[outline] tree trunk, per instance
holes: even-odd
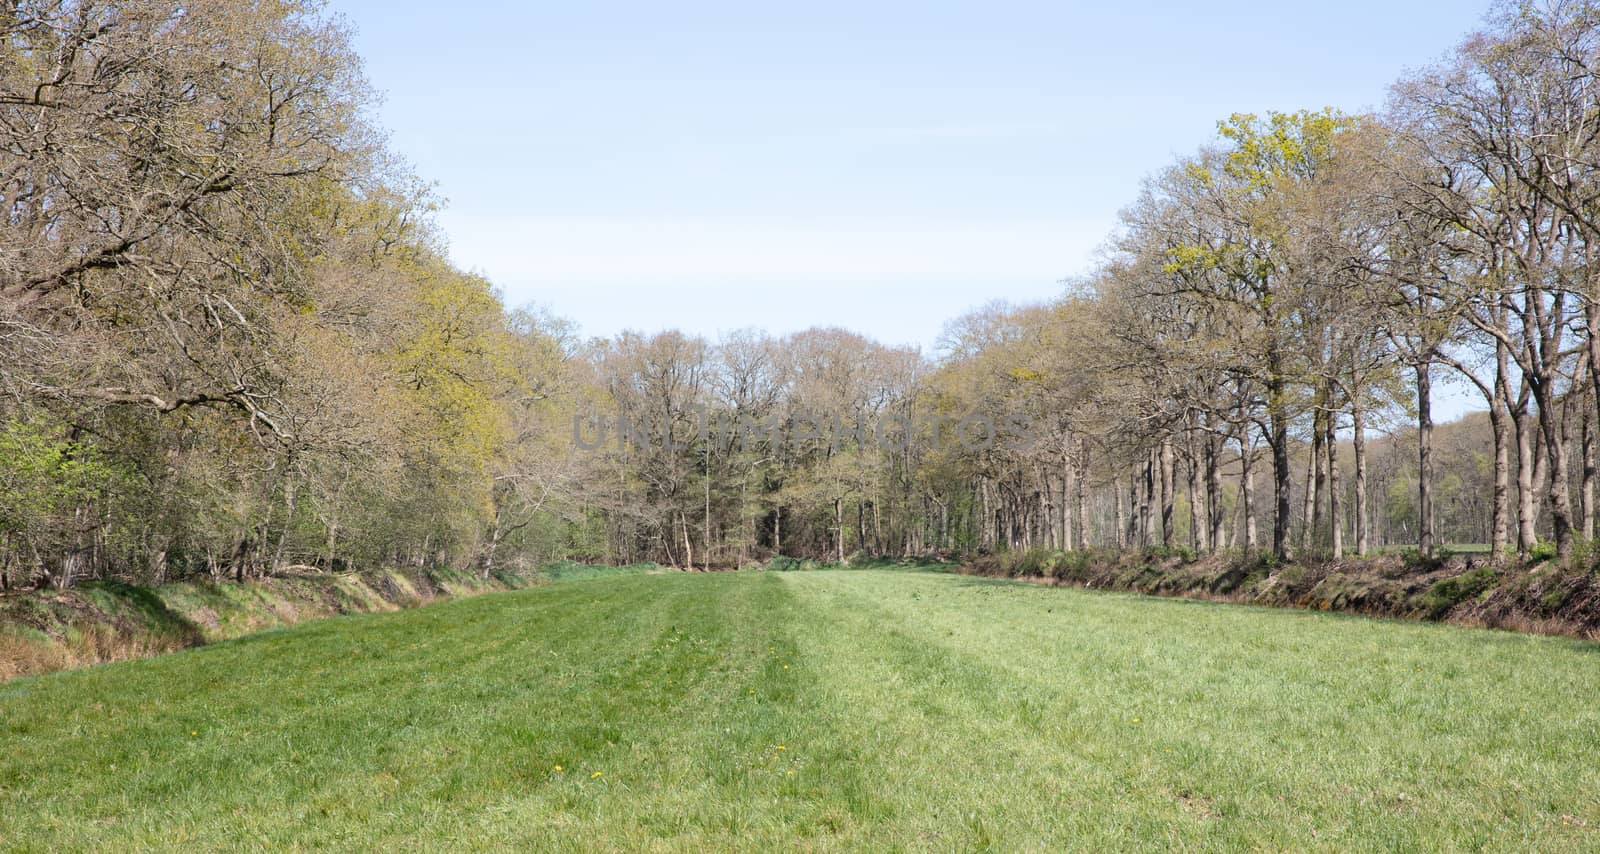
[[[1040,527],[1043,535],[1042,543],[1046,549],[1058,550],[1057,506],[1055,499],[1055,479],[1046,471],[1037,466],[1035,470],[1040,483],[1039,497],[1040,505]]]
[[[1319,458],[1321,454],[1321,435],[1319,426],[1315,426],[1313,441],[1309,447],[1302,499],[1302,522],[1300,545],[1303,553],[1310,554],[1314,543],[1317,509],[1317,482],[1319,478]]]
[[[1544,442],[1549,484],[1550,511],[1558,555],[1564,558],[1570,556],[1573,542],[1573,529],[1565,442],[1561,434],[1560,418],[1552,391],[1546,383],[1542,382],[1535,389],[1535,395],[1539,408],[1539,422]]]
[[[1149,547],[1155,542],[1154,531],[1155,520],[1154,505],[1156,480],[1155,471],[1154,451],[1148,451],[1144,462],[1142,476],[1142,485],[1139,496],[1140,501],[1138,515],[1139,522],[1138,543],[1140,547]]]
[[[876,500],[870,503],[872,508],[875,553],[880,556],[887,553],[884,545],[882,511],[880,503]]]
[[[1073,505],[1073,495],[1076,489],[1076,478],[1073,463],[1069,460],[1064,468],[1062,485],[1060,514],[1061,536],[1061,548],[1065,551],[1070,551],[1074,549],[1076,544],[1075,535],[1075,509]]]
[[[1226,524],[1220,459],[1223,447],[1223,437],[1214,430],[1207,433],[1205,440],[1206,505],[1210,522],[1210,532],[1204,547],[1205,551],[1212,553],[1218,552],[1224,548],[1226,535],[1225,528]]]
[[[324,551],[326,567],[331,571],[334,567],[337,550],[337,546],[339,526],[337,515],[330,515],[326,527],[325,546]]]
[[[293,524],[297,492],[297,480],[291,473],[286,479],[284,486],[284,492],[285,516],[283,524],[283,529],[279,537],[273,557],[271,569],[275,572],[283,567],[287,544]]]
[[[1330,542],[1330,553],[1333,560],[1342,560],[1344,555],[1343,526],[1343,512],[1341,490],[1341,480],[1338,468],[1337,418],[1334,412],[1329,410],[1325,424],[1326,436],[1324,443],[1326,450],[1326,466],[1328,474],[1328,501]]]
[[[857,501],[856,525],[858,534],[857,545],[858,550],[864,552],[866,543],[865,520],[865,515],[863,501]]]
[[[1497,395],[1490,408],[1490,417],[1493,447],[1493,482],[1491,536],[1490,548],[1492,557],[1498,561],[1504,557],[1509,548],[1510,537],[1509,506],[1510,478],[1510,452],[1511,438],[1509,434],[1508,415],[1503,402]]]
[[[1583,522],[1583,535],[1587,541],[1594,538],[1594,521],[1593,488],[1596,448],[1595,432],[1600,430],[1600,424],[1595,423],[1596,416],[1600,416],[1600,294],[1595,293],[1593,283],[1584,304],[1585,332],[1584,346],[1588,361],[1589,397],[1586,413],[1584,489],[1586,505]],[[1592,257],[1589,261],[1589,271],[1592,277],[1595,273]]]
[[[750,511],[750,506],[748,502],[748,471],[745,479],[741,481],[740,492],[739,514],[742,529],[739,562],[739,568],[743,568],[749,561],[749,551],[756,543],[756,533],[755,514]]]
[[[1524,405],[1511,412],[1518,455],[1517,488],[1518,494],[1517,507],[1518,527],[1517,547],[1519,556],[1526,558],[1537,543],[1537,496],[1535,479],[1534,448],[1535,441],[1533,419]]]
[[[1170,437],[1161,442],[1159,451],[1160,483],[1161,494],[1160,503],[1161,529],[1161,542],[1164,547],[1171,548],[1174,544],[1174,516],[1175,466],[1173,449]]]
[[[680,511],[680,524],[684,554],[684,563],[685,567],[692,570],[694,567],[693,551],[686,514]]]
[[[1290,481],[1290,460],[1288,442],[1288,417],[1282,410],[1282,404],[1272,405],[1270,420],[1272,435],[1269,442],[1273,459],[1274,494],[1275,508],[1273,539],[1273,552],[1278,559],[1287,560],[1292,557],[1289,544],[1289,534],[1292,511]],[[1271,397],[1276,400],[1282,400],[1282,390],[1278,389]]]
[[[243,582],[246,578],[246,557],[249,547],[249,538],[248,531],[240,534],[234,553],[233,565],[236,582]]]
[[[1127,548],[1128,544],[1126,537],[1126,521],[1124,512],[1123,491],[1123,481],[1121,475],[1117,474],[1113,478],[1113,522],[1115,530],[1115,545],[1119,550]]]
[[[1075,529],[1079,538],[1078,545],[1080,549],[1087,549],[1089,545],[1089,529],[1087,516],[1088,510],[1089,450],[1087,440],[1080,440],[1078,459],[1074,461],[1074,473],[1075,489],[1074,510],[1076,517]]]
[[[495,565],[496,556],[503,533],[504,528],[498,508],[495,515],[495,521],[491,529],[490,543],[485,551],[482,567],[481,578],[485,581],[491,578]]]
[[[1509,381],[1509,354],[1505,343],[1497,339],[1495,345],[1495,378],[1489,397],[1489,412],[1494,450],[1493,518],[1491,524],[1491,555],[1495,561],[1503,560],[1509,550],[1510,536],[1510,449],[1512,444]]]
[[[975,527],[973,533],[975,544],[979,551],[989,551],[987,532],[989,505],[988,491],[984,479],[980,477],[976,500],[969,508],[969,514],[975,517]]]
[[[1255,512],[1254,459],[1254,450],[1249,433],[1249,425],[1241,427],[1239,439],[1241,464],[1240,488],[1244,530],[1243,537],[1245,548],[1253,552],[1258,546],[1258,530]]]
[[[838,563],[843,564],[845,559],[844,526],[842,503],[842,498],[834,498],[835,521],[836,559]]]
[[[1436,554],[1434,523],[1432,482],[1433,476],[1432,453],[1431,374],[1429,361],[1421,361],[1416,367],[1416,386],[1418,411],[1419,493],[1419,549],[1424,556],[1431,558]]]
[[[1196,448],[1192,431],[1186,435],[1187,467],[1187,481],[1189,496],[1189,506],[1188,513],[1190,528],[1190,546],[1197,552],[1206,550],[1206,527],[1202,521],[1202,505],[1199,463],[1199,453]]]
[[[710,457],[708,449],[706,461],[706,475],[704,483],[703,549],[703,557],[704,567],[708,572],[711,567],[712,538],[711,533],[711,511],[710,488],[711,480]]]
[[[1365,435],[1365,413],[1358,396],[1352,396],[1352,416],[1354,471],[1354,514],[1355,551],[1359,555],[1367,555],[1371,550],[1369,523],[1369,502],[1367,478],[1367,461]]]
[[[1320,551],[1329,544],[1323,535],[1323,525],[1327,517],[1327,500],[1328,496],[1326,464],[1327,460],[1325,442],[1327,422],[1330,414],[1326,408],[1328,395],[1325,390],[1319,396],[1320,401],[1313,419],[1313,439],[1312,444],[1310,513],[1307,518],[1309,546]]]
[[[1596,466],[1596,437],[1595,412],[1585,401],[1582,413],[1582,466],[1580,492],[1580,521],[1582,536],[1585,542],[1593,540],[1595,529],[1595,509],[1594,505]]]

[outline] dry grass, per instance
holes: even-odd
[[[0,681],[24,675],[68,669],[74,665],[65,646],[44,640],[37,640],[11,632],[0,632]]]
[[[113,626],[96,623],[69,626],[63,638],[58,639],[43,635],[28,635],[0,630],[0,681],[22,676],[137,659],[168,653],[193,645],[180,638],[162,634],[145,634],[120,631]]]

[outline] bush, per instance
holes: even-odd
[[[1056,552],[1050,568],[1050,575],[1057,580],[1083,582],[1088,580],[1091,566],[1095,559],[1095,553],[1087,551],[1074,551],[1070,552]]]
[[[1556,586],[1546,591],[1540,598],[1540,604],[1546,613],[1553,613],[1559,610],[1564,605],[1570,597],[1571,591],[1563,586]]]
[[[1054,554],[1051,550],[1035,548],[1019,553],[1014,553],[1014,557],[1011,562],[1010,570],[1007,574],[1014,577],[1023,577],[1038,578],[1047,576]]]
[[[1184,563],[1189,563],[1196,560],[1197,554],[1193,549],[1186,546],[1167,546],[1157,545],[1148,547],[1144,551],[1145,558],[1153,560],[1166,560],[1175,558]]]
[[[762,566],[764,570],[785,572],[794,571],[812,571],[825,568],[842,566],[838,564],[822,562],[807,558],[796,558],[779,555],[775,555]]]
[[[602,564],[591,564],[570,560],[561,560],[543,566],[539,572],[547,579],[553,581],[571,580],[624,575],[639,575],[659,570],[660,566],[653,562],[641,562],[617,566]]]
[[[1426,556],[1416,547],[1412,546],[1400,550],[1399,555],[1404,566],[1410,571],[1425,572],[1437,570],[1443,567],[1450,557],[1450,552],[1444,548],[1437,549],[1434,557],[1430,558]]]
[[[1495,585],[1498,574],[1494,568],[1486,566],[1470,570],[1460,576],[1438,582],[1422,595],[1421,603],[1431,619],[1438,619],[1457,605],[1491,590]]]

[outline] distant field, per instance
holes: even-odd
[[[1005,583],[929,572],[871,571],[619,574],[455,601],[408,612],[335,618],[158,658],[0,684],[0,848],[334,847],[745,850],[781,848],[1052,849],[1597,850],[1600,839],[1600,646],[1559,639]]]
[[[1441,553],[1466,555],[1473,554],[1489,554],[1491,545],[1484,543],[1451,543],[1438,546]],[[1377,548],[1377,552],[1385,554],[1399,553],[1417,550],[1415,545],[1393,544]]]

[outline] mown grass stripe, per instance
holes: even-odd
[[[1600,646],[1553,639],[988,582],[930,572],[846,572],[631,575],[453,601],[410,612],[337,618],[155,659],[18,681],[0,701],[0,848],[329,847],[513,847],[549,850],[896,849],[1108,850],[1163,845],[1188,849],[1577,849],[1600,846],[1600,710]]]

